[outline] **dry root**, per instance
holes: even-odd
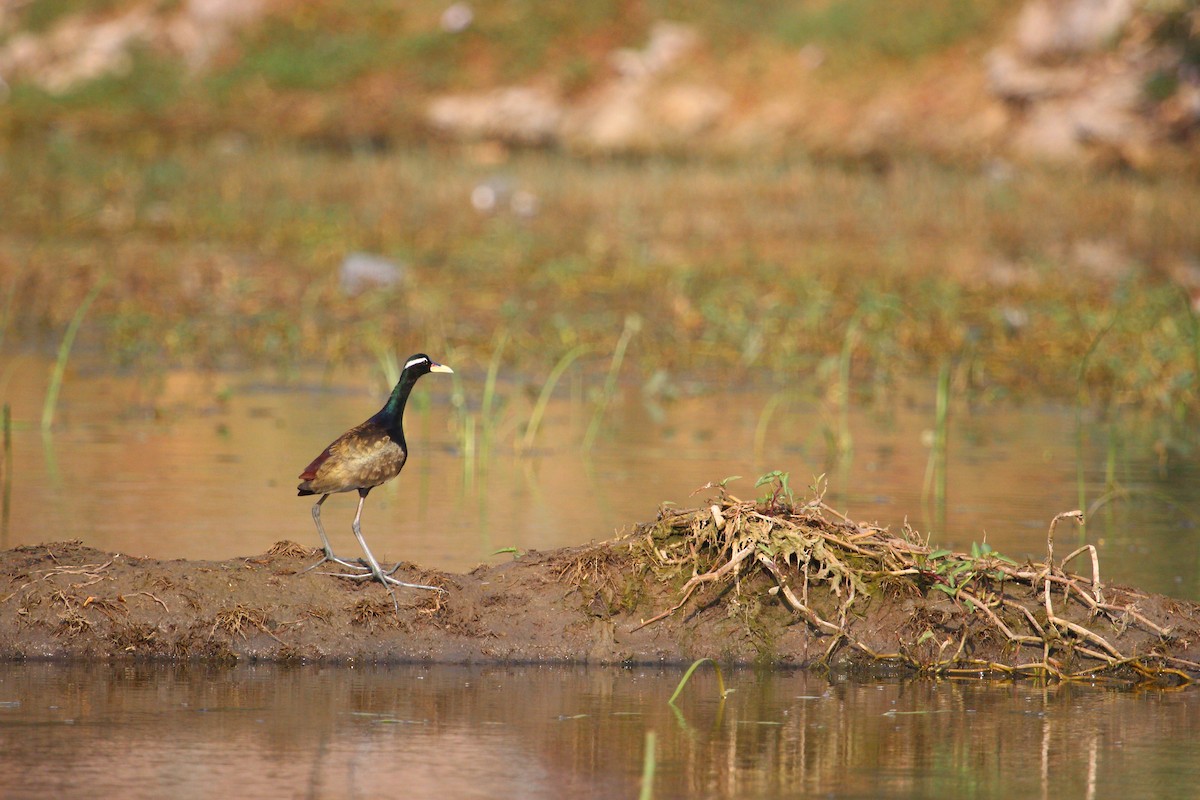
[[[882,528],[856,523],[825,505],[820,496],[803,505],[780,502],[779,493],[762,504],[738,500],[722,489],[718,499],[699,509],[664,511],[656,523],[641,528],[635,542],[664,580],[690,573],[678,604],[640,623],[635,630],[668,617],[683,608],[702,586],[740,587],[744,578],[765,572],[774,584],[769,593],[778,597],[818,635],[831,637],[823,659],[847,645],[874,661],[901,662],[928,674],[956,675],[1038,676],[1054,680],[1115,678],[1172,685],[1188,684],[1200,671],[1200,664],[1167,656],[1168,647],[1142,648],[1148,652],[1124,652],[1118,644],[1129,627],[1139,628],[1160,645],[1170,642],[1171,630],[1140,613],[1135,602],[1115,603],[1106,601],[1096,548],[1086,544],[1055,565],[1053,553],[1054,528],[1064,519],[1084,520],[1079,510],[1057,515],[1049,526],[1047,562],[1018,564],[983,545],[966,554],[931,548],[906,525],[899,537]],[[901,640],[899,652],[879,653],[854,633],[855,609],[886,585],[927,596],[943,592],[951,602],[953,624],[928,627],[911,641]],[[1012,658],[1006,662],[968,658],[973,644],[999,635]],[[1065,565],[1085,553],[1090,556],[1091,577],[1066,572]]]

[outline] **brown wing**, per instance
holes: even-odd
[[[310,481],[316,478],[318,470],[325,461],[330,458],[333,445],[331,444],[315,459],[310,463],[298,477],[303,481]]]
[[[327,447],[299,476],[303,482],[299,489],[315,493],[329,493],[374,487],[396,476],[404,465],[406,454],[399,444],[381,427],[369,421],[349,430]]]

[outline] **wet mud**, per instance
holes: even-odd
[[[884,674],[898,672],[1095,680],[1184,685],[1200,678],[1200,604],[1115,587],[1047,565],[1014,563],[994,554],[954,554],[927,549],[917,538],[857,524],[831,514],[817,500],[801,507],[769,508],[724,496],[709,506],[682,511],[666,510],[622,539],[523,556],[456,575],[401,563],[395,576],[402,581],[442,586],[446,593],[397,589],[398,611],[384,586],[304,569],[320,556],[319,550],[283,541],[261,555],[220,561],[157,560],[101,551],[73,541],[21,547],[0,553],[0,659],[124,659],[483,663],[686,663],[706,655],[723,662]]]

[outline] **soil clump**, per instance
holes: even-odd
[[[898,533],[848,520],[817,499],[797,504],[777,490],[772,499],[745,502],[720,490],[708,505],[686,510],[669,508],[623,537],[597,544],[524,554],[518,559],[453,575],[401,563],[396,575],[405,581],[442,586],[447,592],[399,591],[399,614],[382,586],[304,570],[320,551],[282,541],[260,556],[219,561],[157,560],[104,552],[75,541],[19,547],[0,554],[0,659],[128,659],[482,663],[685,663],[706,656],[723,662],[886,674],[894,672],[1184,685],[1200,677],[1200,604],[1103,584],[1095,550],[1085,545],[1056,563],[1053,551],[1054,526],[1079,514],[1060,514],[1050,526],[1047,563],[1019,563],[986,549],[966,554],[933,549],[909,528]],[[1091,575],[1081,576],[1064,569],[1091,556]]]

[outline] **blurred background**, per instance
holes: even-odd
[[[1054,515],[1083,508],[1087,526],[1059,525],[1056,553],[1095,544],[1104,580],[1200,601],[1200,400],[1200,4],[1195,0],[594,0],[0,0],[0,549],[69,539],[134,556],[207,560],[259,555],[279,540],[319,543],[295,477],[332,439],[379,408],[409,353],[425,352],[456,371],[420,380],[405,417],[411,457],[402,476],[371,493],[362,525],[378,559],[454,571],[628,532],[669,504],[697,506],[721,484],[747,500],[779,488],[950,549],[1043,560]],[[0,785],[20,796],[92,796],[110,785],[129,796],[211,796],[214,776],[239,763],[238,785],[324,798],[374,795],[397,781],[482,797],[643,796],[677,797],[938,796],[1184,796],[1195,789],[1195,692],[1108,692],[1089,685],[883,679],[863,683],[811,673],[731,672],[729,707],[706,670],[678,707],[665,703],[679,670],[657,668],[62,664],[27,662],[0,671]],[[322,506],[333,548],[352,557],[352,494]]]
[[[780,469],[800,495],[813,486],[855,518],[916,527],[951,547],[985,540],[1015,556],[1038,555],[1050,517],[1076,506],[1099,515],[1079,536],[1120,552],[1127,579],[1188,597],[1200,592],[1195,482],[1200,340],[1200,12],[1195,1],[795,0],[791,2],[430,2],[239,0],[10,0],[0,5],[0,392],[5,408],[3,545],[67,538],[148,555],[222,558],[259,551],[282,537],[313,543],[306,502],[294,498],[293,477],[334,437],[378,408],[408,353],[425,351],[457,372],[422,380],[409,411],[414,458],[403,478],[372,496],[366,529],[379,550],[446,568],[609,536],[709,482],[742,475],[731,491],[752,497],[757,477]]]

